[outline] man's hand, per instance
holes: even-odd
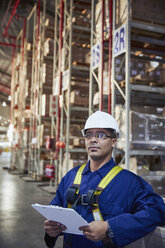
[[[105,221],[94,221],[90,223],[89,222],[89,226],[83,226],[79,228],[79,229],[83,231],[83,233],[86,237],[87,238],[91,240],[97,242],[95,241],[99,241],[105,239],[107,235],[108,227],[108,223]]]
[[[44,223],[44,229],[49,236],[52,237],[57,237],[60,233],[66,229],[66,227],[60,223],[58,222],[46,220]]]

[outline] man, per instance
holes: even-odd
[[[80,248],[115,247],[122,247],[144,236],[153,230],[159,225],[165,225],[165,205],[161,197],[154,193],[150,185],[140,177],[129,171],[123,169],[116,165],[112,157],[112,150],[116,145],[119,134],[119,129],[116,121],[110,114],[100,111],[95,111],[87,120],[84,128],[82,132],[85,139],[86,150],[90,158],[86,165],[79,166],[72,169],[65,175],[60,184],[55,197],[50,204],[66,207],[73,207],[89,224],[89,226],[80,227],[84,235],[78,235],[64,234],[64,247]],[[46,232],[45,240],[48,247],[54,247],[56,239],[67,228],[59,223],[47,220],[44,223],[44,228]]]

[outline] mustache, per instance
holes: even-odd
[[[88,147],[88,151],[90,149],[96,149],[94,148],[99,149],[101,149],[99,148],[101,147],[92,145]]]

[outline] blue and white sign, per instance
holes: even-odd
[[[123,25],[119,28],[114,31],[113,46],[113,51],[114,57],[115,57],[125,52],[126,35],[126,26],[125,24]]]
[[[98,67],[99,67],[101,60],[101,43],[98,43],[93,46],[91,51],[92,51],[91,57],[92,61],[91,60],[92,66],[92,68],[93,70],[97,68]]]

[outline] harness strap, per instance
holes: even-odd
[[[124,169],[118,166],[114,166],[116,167],[113,167],[101,181],[96,189],[97,190],[104,190],[106,187],[118,173],[122,170]]]
[[[93,214],[95,220],[103,220],[103,218],[99,208],[98,201],[94,201],[94,199],[98,199],[98,197],[107,186],[120,171],[124,169],[118,166],[116,166],[112,168],[107,174],[100,182],[96,189],[97,190],[89,190],[87,194],[87,200],[89,205],[91,205],[91,207]],[[87,164],[83,164],[78,170],[76,176],[74,180],[73,185],[74,186],[70,187],[75,189],[75,195],[77,195],[77,197],[75,202],[73,205],[75,208],[78,201],[81,197],[79,194],[79,190],[82,178],[82,173],[86,165]],[[68,203],[68,207],[72,207],[72,205]],[[83,197],[81,200],[83,204]],[[84,203],[83,205],[85,205]]]
[[[68,208],[73,208],[75,209],[79,199],[79,190],[81,182],[82,177],[82,173],[86,165],[87,164],[82,164],[84,165],[81,165],[76,174],[73,185],[69,189],[67,193],[67,201],[69,202],[68,204]]]
[[[119,172],[123,170],[124,169],[118,166],[114,166],[116,167],[113,167],[101,181],[97,187],[94,193],[94,195],[95,195],[99,196],[106,187],[113,179]],[[103,220],[103,218],[99,208],[98,202],[94,204],[93,203],[92,209],[93,215],[95,220]]]
[[[81,183],[82,177],[82,173],[86,165],[87,164],[83,164],[82,167],[81,165],[77,172],[76,177],[75,177],[73,185],[79,186],[78,187],[78,188],[76,192],[78,195],[79,191],[79,188]]]

